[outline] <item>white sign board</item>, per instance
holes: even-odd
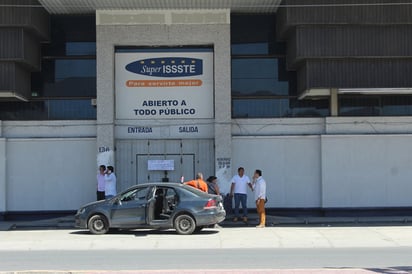
[[[192,50],[182,51],[172,51],[122,52],[115,52],[115,77],[116,119],[183,119],[214,118],[214,106],[213,51],[209,49],[200,49],[196,51]]]
[[[151,171],[173,171],[174,169],[174,160],[148,160],[148,170]]]

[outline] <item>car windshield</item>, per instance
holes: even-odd
[[[123,202],[135,200],[146,200],[149,191],[149,187],[144,187],[140,188],[134,189],[123,194],[120,199]]]

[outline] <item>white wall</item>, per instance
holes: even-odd
[[[239,166],[243,166],[248,176],[252,177],[255,169],[261,169],[264,177],[267,183],[268,207],[292,208],[305,207],[319,208],[321,205],[320,148],[320,136],[298,136],[294,137],[288,136],[277,137],[234,137],[232,149],[233,161],[232,171],[235,175]],[[255,207],[253,194],[249,192],[248,201],[249,207]]]
[[[245,167],[248,176],[252,176],[254,170],[258,168],[263,170],[263,176],[268,184],[269,207],[288,208],[357,208],[380,207],[412,207],[411,195],[412,191],[412,135],[323,135],[321,136],[305,136],[233,137],[233,160],[232,173],[234,174],[239,166]],[[249,192],[249,207],[254,207],[253,200],[253,194]]]
[[[361,119],[327,118],[325,127],[321,126],[322,120],[310,119],[283,121],[277,119],[236,121],[234,132],[241,135],[232,137],[232,165],[227,177],[235,174],[238,166],[245,166],[247,175],[252,176],[254,169],[261,168],[268,185],[269,207],[288,208],[339,208],[362,207],[412,207],[412,134],[408,130],[412,118],[389,118],[379,120],[365,117]],[[0,136],[0,212],[23,211],[76,210],[81,204],[95,200],[96,148],[96,140],[93,136],[96,131],[95,121],[29,122],[18,122],[2,121],[0,126],[3,136]],[[283,132],[288,132],[292,124],[294,136],[278,136]],[[249,195],[249,207],[254,208],[253,194]],[[340,132],[355,132],[359,135],[336,135]],[[375,133],[368,131],[373,126]],[[314,134],[309,137],[303,134]]]
[[[6,143],[7,159],[6,178],[7,186],[7,211],[35,211],[76,210],[82,204],[95,200],[96,176],[96,138],[70,138],[52,139],[42,138],[40,139],[7,139]]]
[[[322,136],[322,174],[323,196],[323,206],[331,208],[336,207],[393,207],[412,206],[412,135],[337,135],[333,136]]]

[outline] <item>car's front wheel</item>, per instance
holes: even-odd
[[[88,227],[91,233],[94,234],[104,234],[108,232],[109,231],[109,227],[107,219],[102,215],[95,215],[91,217],[88,222]]]
[[[177,233],[183,235],[187,235],[191,234],[195,231],[196,227],[196,224],[194,219],[190,215],[184,214],[176,217],[174,221],[174,228],[176,229]]]

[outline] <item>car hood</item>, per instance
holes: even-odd
[[[109,202],[111,200],[103,200],[99,201],[91,202],[82,206],[82,208],[85,208],[94,206],[104,204]]]

